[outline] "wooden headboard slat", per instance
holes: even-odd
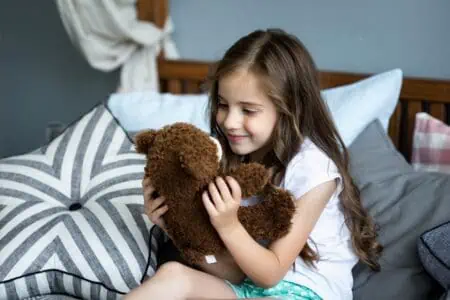
[[[446,116],[446,108],[444,104],[438,103],[431,103],[429,106],[429,112],[427,112],[436,118],[437,118],[441,120],[445,120]]]
[[[400,142],[401,124],[402,108],[402,104],[398,103],[390,120],[389,129],[389,134],[394,145],[398,148],[399,148]]]
[[[408,113],[408,102],[404,101],[399,101],[400,107],[400,119],[398,120],[399,128],[400,128],[399,139],[398,148],[403,155],[407,158],[408,158],[409,149],[407,149],[408,143],[408,134],[407,136],[408,128],[408,120],[409,122]],[[395,121],[391,120],[390,120],[391,125]]]
[[[170,93],[176,94],[180,94],[183,92],[182,89],[182,83],[180,80],[176,79],[172,79],[167,81],[167,88],[172,92]]]
[[[431,101],[435,101],[447,103],[450,103],[450,80],[444,80],[428,79],[405,77],[402,84],[402,89],[400,98],[407,98],[413,100],[422,100],[427,99]],[[323,88],[327,88],[339,86],[352,83],[356,81],[361,80],[374,74],[362,74],[342,72],[326,71],[321,71],[320,80]]]
[[[185,82],[185,91],[186,93],[191,94],[198,93],[200,88],[200,82]]]
[[[365,78],[369,77],[369,75],[363,74],[350,73],[346,73],[330,71],[321,71],[319,74],[319,78],[321,85],[322,88],[331,88],[340,86],[356,82]]]
[[[136,4],[137,14],[138,19],[143,21],[147,21],[155,24],[158,28],[163,28],[167,18],[169,9],[169,5],[167,0],[137,0]]]
[[[446,119],[443,118],[442,120],[446,120],[446,123],[449,124],[450,124],[450,104],[446,104],[445,107],[446,107],[445,111],[446,109]]]
[[[165,80],[174,79],[180,79],[192,81],[204,81],[207,75],[212,64],[208,62],[204,62],[189,60],[159,60],[158,71],[159,78]]]
[[[426,99],[430,101],[434,101],[444,103],[450,103],[450,81],[442,80],[430,79],[426,79],[407,78],[403,81],[401,97],[418,100],[422,100]]]
[[[412,153],[411,152],[413,144],[413,135],[415,123],[415,120],[416,114],[422,111],[422,102],[417,100],[411,99],[411,100],[407,102],[407,116],[403,118],[407,123],[406,130],[407,131],[402,133],[406,138],[406,145],[403,153],[404,153],[405,157],[410,158]]]

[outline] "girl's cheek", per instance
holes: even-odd
[[[253,120],[250,118],[245,118],[244,123],[243,122],[244,127],[248,133],[252,133],[253,131],[253,127],[254,129],[256,125],[257,127],[257,124],[255,124],[254,120]]]
[[[221,113],[220,111],[216,113],[216,123],[220,126],[221,126],[223,121],[222,122],[223,118],[223,113]]]

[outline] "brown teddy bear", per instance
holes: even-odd
[[[287,234],[290,229],[291,221],[295,208],[291,194],[269,183],[269,171],[262,165],[255,163],[242,164],[227,174],[221,174],[220,167],[221,148],[219,142],[194,126],[186,123],[175,123],[156,130],[149,130],[138,133],[135,138],[137,152],[145,154],[147,158],[145,174],[150,177],[151,182],[158,194],[164,196],[169,209],[163,216],[167,227],[167,232],[185,260],[193,265],[214,257],[213,255],[225,250],[225,246],[210,222],[209,216],[202,202],[201,195],[207,188],[208,184],[218,176],[231,176],[239,183],[242,191],[242,198],[248,198],[254,196],[261,196],[262,201],[255,205],[246,207],[241,206],[238,211],[238,218],[251,236],[258,241],[273,241]]]

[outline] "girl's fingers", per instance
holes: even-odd
[[[163,197],[159,197],[159,198],[147,200],[144,200],[144,205],[145,213],[148,215],[150,215],[163,204],[165,200]]]
[[[152,216],[153,217],[156,219],[160,219],[162,215],[168,211],[168,206],[166,205],[163,206],[153,211]]]
[[[207,192],[205,192],[202,194],[202,198],[205,208],[207,211],[210,217],[215,216],[217,215],[217,211],[216,208],[212,202]]]
[[[221,211],[224,207],[224,203],[222,197],[219,192],[214,182],[211,182],[209,185],[209,192],[211,196],[213,202],[217,210]]]
[[[167,233],[167,230],[166,225],[162,216],[168,211],[168,207],[169,206],[165,205],[156,210],[151,214],[150,214],[149,218],[152,223],[157,225]]]
[[[221,177],[217,177],[216,180],[216,184],[222,198],[224,202],[226,202],[232,200],[232,196],[230,192],[230,189],[227,184]]]
[[[159,197],[150,201],[150,207],[151,211],[155,211],[164,203],[165,199],[164,197]]]
[[[151,185],[150,178],[146,176],[145,175],[142,181],[142,187],[144,188],[150,185]]]
[[[233,178],[227,175],[226,180],[231,190],[231,194],[233,199],[240,202],[242,197],[241,190],[239,183]]]

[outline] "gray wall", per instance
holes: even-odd
[[[100,101],[104,100],[110,92],[114,90],[117,82],[118,72],[107,74],[92,69],[72,45],[62,25],[54,1],[6,0],[0,0],[0,157],[4,157],[27,152],[40,146],[45,140],[45,129],[47,124],[51,122],[69,123],[73,121]]]
[[[329,1],[285,0],[170,0],[170,8],[176,28],[174,36],[182,57],[198,59],[217,59],[229,45],[242,35],[257,28],[281,27],[299,36],[310,50],[321,69],[340,70],[363,72],[377,72],[396,67],[402,68],[406,75],[429,77],[450,78],[450,17],[450,0],[395,0],[362,1],[354,0]],[[53,1],[0,0],[0,157],[24,153],[41,145],[45,139],[45,126],[51,122],[71,123],[98,102],[104,100],[115,88],[118,78],[118,72],[107,74],[92,69],[72,45],[65,32]]]
[[[214,0],[172,0],[170,9],[176,26],[174,38],[183,57],[198,59],[217,59],[229,45],[239,37],[257,28],[280,27],[296,35],[303,41],[314,57],[319,68],[323,69],[360,72],[377,72],[396,67],[402,68],[406,75],[428,77],[450,78],[450,0],[381,0],[371,1],[349,0],[330,1],[320,0],[228,0],[224,1]]]

